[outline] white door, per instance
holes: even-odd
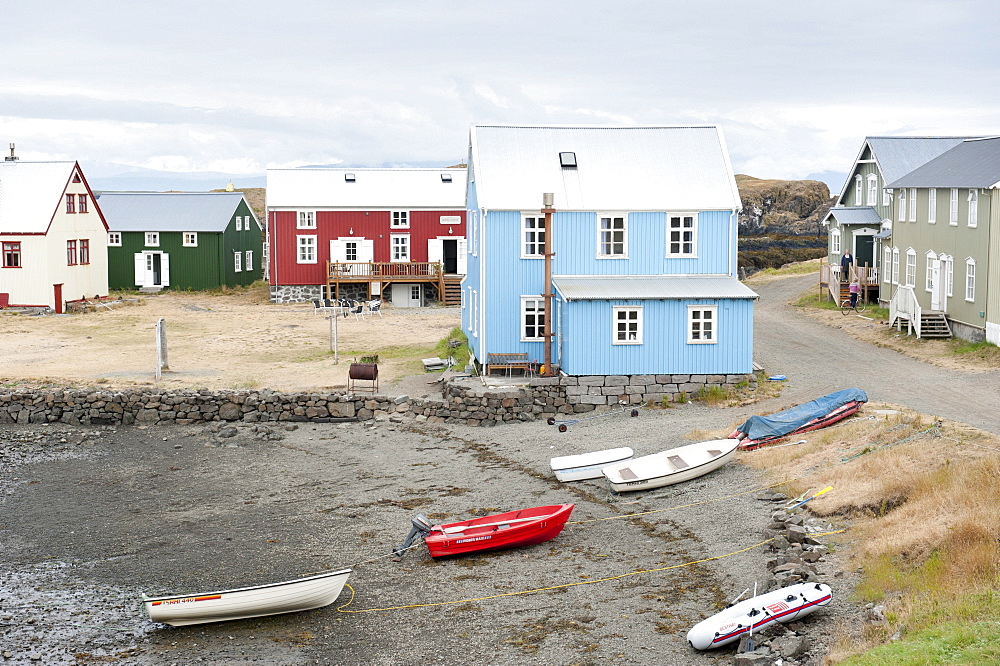
[[[463,237],[458,240],[458,274],[463,275],[467,275],[467,240]]]
[[[169,255],[162,252],[143,252],[134,254],[134,277],[135,285],[141,287],[162,287],[169,286]]]
[[[940,259],[933,259],[931,263],[931,270],[929,278],[931,293],[931,310],[939,311],[942,310],[943,296],[942,288],[944,283],[941,279],[941,263]]]
[[[394,308],[408,308],[421,307],[423,298],[422,284],[393,284],[391,288],[392,302]]]
[[[344,273],[357,276],[368,274],[368,266],[361,266],[362,263],[369,263],[373,261],[373,239],[366,239],[362,237],[341,237],[330,241],[330,262],[360,264],[349,267]]]

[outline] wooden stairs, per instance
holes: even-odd
[[[457,306],[461,304],[461,284],[463,276],[459,275],[444,275],[444,293],[443,304],[447,306]]]
[[[922,311],[921,316],[921,338],[952,338],[952,333],[948,321],[944,314],[939,312]]]

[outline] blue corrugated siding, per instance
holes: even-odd
[[[559,304],[560,327],[562,340],[562,371],[572,375],[644,374],[739,374],[752,372],[753,305],[751,300],[698,300],[616,301],[578,301]],[[693,304],[718,304],[718,344],[687,344],[687,306]],[[612,345],[612,307],[619,305],[643,306],[643,345]]]
[[[477,191],[474,181],[469,181],[467,185],[467,212],[466,216],[467,242],[467,258],[466,275],[463,281],[462,329],[468,337],[469,347],[474,357],[478,359],[485,358],[481,353],[481,339],[474,327],[472,319],[475,313],[474,293],[481,293],[481,263],[482,253],[477,245],[481,238],[482,220],[479,216]],[[478,305],[481,311],[482,303]]]

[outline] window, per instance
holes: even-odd
[[[421,302],[421,285],[415,284],[410,286],[410,300],[414,302]]]
[[[391,228],[409,228],[409,220],[407,211],[392,211],[391,216]]]
[[[522,258],[535,257],[544,257],[545,231],[545,220],[544,216],[523,216],[522,221],[523,236],[524,242],[523,247]]]
[[[893,248],[892,251],[891,282],[894,284],[899,284],[899,252],[898,248]]]
[[[928,221],[931,225],[936,223],[936,188],[930,188],[928,191]]]
[[[198,247],[198,236],[197,232],[182,232],[182,247]]]
[[[892,281],[891,269],[892,261],[892,248],[886,245],[883,249],[883,258],[881,271],[883,280],[888,283]]]
[[[77,196],[78,208],[78,213],[88,213],[88,203],[86,194],[80,194]]]
[[[908,217],[909,221],[913,222],[917,221],[916,220],[917,196],[917,192],[916,188],[910,188],[909,193],[909,208]]]
[[[67,265],[75,265],[78,263],[77,254],[77,240],[67,240]]]
[[[75,194],[65,194],[66,209],[66,213],[71,214],[75,213]]]
[[[390,256],[392,262],[405,262],[409,261],[409,246],[410,238],[408,234],[391,235],[391,252]]]
[[[968,202],[969,206],[968,211],[968,227],[977,227],[978,223],[978,189],[970,189],[968,193]]]
[[[21,242],[2,242],[3,264],[3,268],[21,267]]]
[[[521,296],[521,341],[529,341],[544,340],[543,336],[545,323],[544,299],[540,297],[528,296]]]
[[[947,267],[945,273],[945,281],[946,294],[949,298],[953,296],[954,270],[954,261],[953,257],[942,255],[942,263],[946,263]]]
[[[297,228],[304,229],[316,229],[315,212],[311,211],[299,211],[298,214]]]
[[[958,224],[958,188],[951,188],[950,193],[949,222],[950,225],[955,226]]]
[[[145,247],[159,247],[159,232],[145,232]]]
[[[688,307],[688,344],[717,344],[717,306],[694,305]]]
[[[867,178],[867,195],[866,204],[869,206],[873,206],[877,205],[878,197],[878,177],[874,174],[869,174]]]
[[[120,232],[108,232],[108,245],[117,247],[122,245],[122,236]]]
[[[898,221],[906,221],[906,189],[899,189],[898,212]]]
[[[242,230],[243,222],[243,218],[240,216],[236,216],[235,219],[235,229],[236,231],[240,231]]]
[[[909,247],[906,252],[905,277],[905,286],[911,287],[915,286],[916,268],[916,251]]]
[[[235,251],[233,256],[234,258],[234,271],[238,273],[238,272],[242,272],[242,255],[239,251]]]
[[[627,217],[623,215],[614,215],[602,216],[598,215],[599,227],[599,236],[598,257],[609,257],[622,258],[626,256],[627,238]]]
[[[253,252],[254,251],[250,250],[245,251],[245,256],[244,269],[247,271],[253,271]]]
[[[937,256],[932,251],[928,251],[926,255],[926,265],[925,286],[925,290],[931,293],[934,289],[933,271],[935,262],[937,260]]]
[[[90,264],[89,257],[89,239],[81,239],[79,242],[79,263],[85,265]]]
[[[830,231],[831,241],[831,254],[840,254],[841,250],[841,234],[840,230],[836,228]]]
[[[668,241],[667,256],[677,256],[694,257],[696,253],[696,228],[694,215],[680,214],[682,215],[668,215]]]
[[[854,206],[861,206],[863,201],[862,195],[863,195],[863,184],[862,176],[859,174],[855,176],[855,183]]]
[[[891,190],[887,188],[883,188],[882,193],[882,206],[891,206],[892,200],[891,194]]]
[[[614,345],[635,344],[642,344],[642,307],[613,306],[613,334],[612,341]]]
[[[353,262],[358,260],[358,241],[345,241],[345,261]]]
[[[297,263],[317,263],[316,243],[317,237],[313,235],[307,236],[297,236]]]
[[[965,300],[969,302],[975,301],[976,262],[971,257],[966,259],[966,287]]]

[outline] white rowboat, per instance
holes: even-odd
[[[144,608],[151,621],[177,626],[242,619],[309,610],[325,606],[337,600],[353,569],[344,569],[287,581],[250,587],[208,592],[198,594],[151,597],[143,596]]]
[[[700,442],[641,457],[604,467],[601,472],[608,480],[613,491],[624,492],[651,489],[683,482],[702,476],[720,467],[733,457],[738,447],[738,441],[730,439],[724,439]]]
[[[631,459],[635,453],[628,447],[619,447],[621,448],[610,449],[568,456],[555,457],[550,460],[550,467],[560,482],[564,482],[600,478],[602,474],[602,468],[608,465]]]

